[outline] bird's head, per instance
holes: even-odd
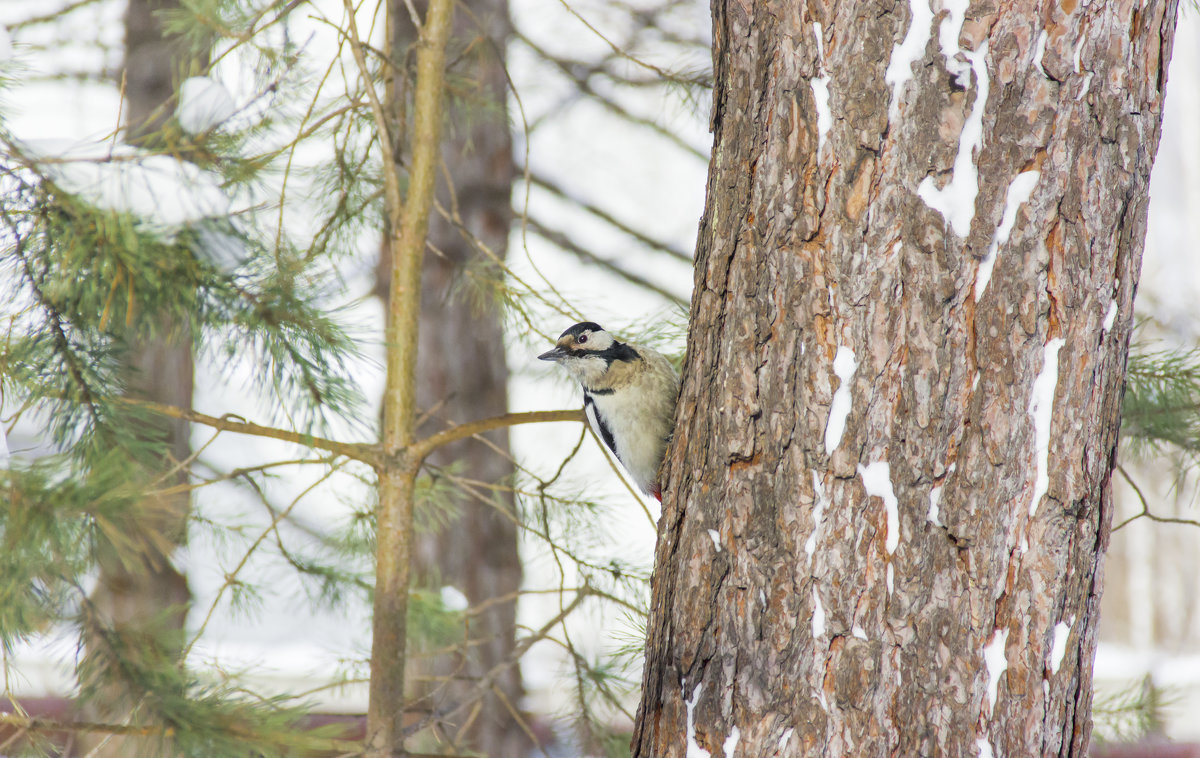
[[[575,378],[585,385],[593,384],[601,378],[614,359],[620,357],[614,354],[614,347],[624,347],[595,322],[581,322],[572,326],[562,333],[557,341],[555,348],[538,356],[539,359],[558,363]]]

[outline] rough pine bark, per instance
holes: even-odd
[[[429,416],[418,432],[426,435],[460,423],[507,413],[507,372],[501,314],[495,305],[472,295],[471,276],[496,276],[479,244],[503,258],[512,221],[511,197],[514,169],[503,56],[511,30],[507,0],[471,0],[456,14],[450,53],[458,86],[447,102],[446,136],[442,151],[444,168],[437,198],[443,209],[457,213],[464,228],[437,213],[430,219],[428,246],[423,265],[418,374],[418,405]],[[426,698],[419,706],[443,713],[452,711],[483,675],[512,656],[516,635],[516,593],[523,582],[516,530],[512,494],[477,488],[474,497],[459,494],[454,504],[455,516],[441,528],[416,535],[417,581],[436,591],[445,584],[461,590],[471,605],[485,608],[472,616],[466,643],[460,652],[411,661],[410,675],[424,680],[414,686],[414,695]],[[452,736],[465,725],[463,744],[495,758],[524,758],[534,746],[517,717],[524,694],[519,668],[510,666],[473,713],[471,708],[438,731]],[[514,474],[506,429],[484,434],[490,444],[468,439],[439,449],[427,459],[433,466],[447,466],[471,480],[504,486]],[[397,23],[395,49],[402,55],[416,41],[405,2],[394,0]],[[390,257],[385,252],[375,281],[386,284]],[[414,4],[423,17],[426,3]],[[388,297],[383,285],[377,294]]]
[[[1145,231],[1148,179],[1157,144],[1177,8],[1175,0],[1077,0],[758,2],[714,0],[714,149],[699,239],[687,359],[673,445],[668,453],[641,705],[633,744],[635,756],[1085,756],[1087,749],[1098,607],[1112,510],[1110,484],[1133,303]]]

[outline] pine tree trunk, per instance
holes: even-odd
[[[1175,0],[1066,2],[880,3],[861,0],[809,4],[714,2],[715,143],[698,249],[687,361],[673,445],[668,455],[641,708],[634,740],[635,756],[891,756],[1086,755],[1098,607],[1111,514],[1110,485],[1133,304],[1177,7]]]
[[[463,92],[447,101],[447,133],[442,152],[446,172],[437,192],[441,207],[458,212],[466,231],[440,215],[432,216],[423,270],[418,375],[418,406],[430,415],[420,430],[423,435],[459,423],[507,413],[507,371],[500,309],[471,295],[471,276],[495,276],[497,272],[471,241],[472,237],[497,256],[504,257],[512,219],[511,198],[514,169],[506,96],[507,90],[503,56],[511,30],[506,0],[473,0],[456,16],[451,53]],[[472,642],[462,653],[411,661],[410,676],[424,679],[413,690],[426,698],[419,706],[449,713],[484,674],[510,658],[516,639],[516,598],[522,579],[515,523],[501,511],[514,511],[513,496],[481,489],[476,493],[491,502],[460,495],[454,504],[458,515],[441,530],[416,535],[417,581],[436,591],[445,584],[459,589],[473,606],[492,601],[486,610],[472,617],[469,633]],[[439,733],[452,736],[469,720],[463,747],[482,751],[491,758],[525,758],[533,746],[517,717],[524,694],[519,668],[512,665],[471,715],[470,708],[451,724],[443,724]],[[448,466],[472,480],[505,485],[515,471],[508,457],[508,432],[502,429],[485,434],[492,447],[471,439],[441,448],[427,459],[432,466]],[[402,54],[416,38],[410,24],[399,24],[394,49]],[[384,255],[376,281],[386,284],[389,259]],[[403,3],[392,17],[409,18]],[[425,2],[414,4],[423,16]]]
[[[185,540],[190,497],[186,492],[164,496],[169,501],[149,510],[162,516],[144,525],[144,535],[129,535],[143,550],[138,556],[120,555],[101,546],[98,582],[90,600],[98,623],[123,635],[137,635],[147,646],[166,643],[161,634],[165,631],[182,629],[190,596],[186,577],[175,569],[158,536],[166,537],[167,543],[182,544]],[[162,107],[173,95],[179,72],[185,61],[182,43],[164,34],[158,12],[179,5],[175,0],[129,0],[125,16],[124,96],[126,140],[132,143],[152,142],[173,109]],[[186,339],[163,337],[131,345],[127,355],[130,395],[185,409],[192,408],[193,364],[190,344]],[[128,716],[127,707],[138,698],[118,685],[86,704],[85,716],[92,720],[121,724]],[[129,755],[145,748],[144,742],[129,738],[84,735],[80,752],[105,758]],[[172,460],[163,460],[164,471],[173,469],[190,454],[188,423],[164,418],[154,433],[167,435]],[[144,650],[147,656],[177,657],[178,650]],[[88,641],[90,649],[106,644],[93,634]],[[186,482],[186,472],[181,471],[174,476],[175,483]]]

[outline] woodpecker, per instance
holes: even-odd
[[[594,322],[580,322],[562,332],[554,349],[539,355],[539,359],[558,363],[582,385],[585,411],[590,426],[616,456],[640,489],[662,501],[658,473],[672,429],[680,379],[665,356],[649,348],[619,342]]]

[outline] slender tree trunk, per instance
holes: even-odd
[[[443,429],[447,422],[459,423],[501,415],[507,411],[507,372],[501,317],[497,305],[471,297],[472,277],[497,275],[476,243],[503,258],[511,225],[511,197],[514,168],[506,101],[507,87],[503,56],[511,30],[506,0],[472,0],[456,18],[450,57],[457,60],[456,72],[466,91],[448,105],[448,128],[442,151],[445,170],[437,192],[441,207],[458,213],[465,230],[437,213],[430,221],[429,243],[423,267],[418,374],[418,406],[431,414],[420,430],[425,435]],[[515,523],[503,513],[514,509],[512,495],[479,490],[483,499],[458,497],[456,518],[442,529],[416,536],[417,580],[435,590],[447,584],[461,590],[473,606],[492,600],[486,610],[471,619],[469,644],[461,653],[414,661],[409,677],[435,678],[437,683],[414,686],[413,693],[428,698],[424,705],[440,712],[449,712],[477,680],[511,656],[515,642],[516,598],[522,579]],[[509,668],[470,719],[464,746],[483,751],[491,758],[525,758],[533,745],[516,716],[524,693],[518,666]],[[435,466],[455,465],[473,480],[504,485],[515,471],[507,457],[508,432],[504,428],[487,434],[491,446],[470,439],[441,448],[427,459]],[[393,49],[402,54],[416,39],[401,3]],[[386,300],[391,260],[385,246],[377,276],[378,294]],[[442,733],[454,735],[463,723],[443,725]],[[425,2],[414,5],[423,15]]]
[[[674,440],[668,455],[641,707],[634,742],[635,756],[861,756],[1084,756],[1087,752],[1098,605],[1112,508],[1110,486],[1130,325],[1176,12],[1175,0],[1066,2],[882,3],[865,0],[807,4],[714,2],[715,145],[699,242],[688,354]]]
[[[159,536],[166,538],[166,544],[183,544],[191,496],[187,492],[168,495],[150,511],[161,517],[144,524],[144,536],[131,535],[144,549],[134,557],[100,549],[100,573],[90,601],[100,624],[123,634],[146,634],[147,645],[162,643],[161,631],[182,629],[190,596],[186,578],[174,568]],[[152,141],[174,109],[166,106],[178,85],[178,76],[187,60],[182,42],[164,34],[158,12],[179,6],[176,0],[129,0],[125,15],[124,118],[127,142]],[[193,364],[190,342],[186,337],[162,337],[130,345],[127,356],[131,395],[185,409],[192,408]],[[88,703],[86,713],[93,720],[118,723],[126,719],[130,694],[109,688],[107,694]],[[171,459],[163,461],[164,471],[173,470],[176,462],[187,460],[190,451],[188,423],[164,418],[161,427],[152,431],[167,437]],[[139,749],[136,741],[120,737],[84,739],[85,753],[103,741],[93,756],[126,756]],[[147,655],[178,656],[178,650],[146,652]],[[186,481],[186,472],[181,470],[173,478],[178,484]],[[90,645],[102,644],[93,636]]]
[[[417,355],[420,320],[421,273],[439,164],[445,93],[446,50],[454,15],[453,0],[430,0],[415,48],[416,75],[412,101],[411,160],[406,193],[402,201],[399,180],[401,166],[394,149],[403,142],[405,105],[394,77],[395,66],[385,66],[387,96],[383,106],[370,94],[383,149],[388,218],[387,246],[395,252],[389,280],[390,299],[386,313],[386,384],[384,389],[381,446],[385,461],[379,472],[379,499],[376,516],[376,576],[374,592],[371,670],[365,755],[376,758],[405,755],[404,712],[406,700],[407,616],[413,558],[413,514],[416,474],[423,459],[413,451],[417,422]],[[396,29],[407,9],[389,3],[386,27],[390,56],[395,62]],[[369,68],[351,15],[352,42],[360,70],[365,78]],[[353,4],[347,0],[347,11],[354,13]]]

